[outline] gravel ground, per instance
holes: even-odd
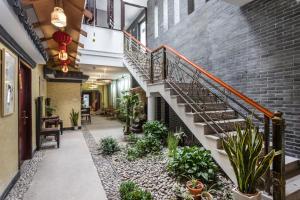
[[[147,190],[151,193],[155,200],[169,200],[176,199],[173,187],[177,184],[175,178],[171,177],[166,170],[166,168],[168,161],[167,152],[166,148],[160,155],[148,155],[147,157],[133,161],[128,161],[126,158],[126,149],[123,147],[121,151],[114,154],[115,155],[103,157],[97,150],[98,146],[94,138],[87,128],[83,128],[84,136],[91,153],[100,178],[101,180],[109,200],[119,200],[120,198],[118,191],[119,186],[122,181],[131,180],[138,184],[141,187]],[[217,180],[218,186],[214,195],[215,200],[227,200],[231,199],[231,188],[233,188],[233,183],[220,172],[217,176]]]
[[[34,155],[34,157],[30,160],[24,161],[24,162],[20,170],[20,177],[16,184],[14,186],[8,195],[5,199],[6,200],[22,200],[24,196],[24,195],[29,188],[33,178],[37,170],[38,166],[40,162],[44,157],[44,151],[37,151]]]

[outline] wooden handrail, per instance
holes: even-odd
[[[149,52],[153,53],[158,51],[162,49],[166,49],[168,50],[177,56],[182,60],[186,62],[192,66],[201,73],[205,75],[207,77],[226,89],[236,96],[262,113],[269,118],[272,118],[274,115],[274,113],[270,111],[269,110],[250,98],[246,96],[234,88],[223,81],[219,78],[211,74],[206,70],[202,67],[194,63],[174,49],[166,45],[163,45],[158,48],[152,51],[149,48]],[[125,31],[123,32],[130,37],[139,44],[146,48],[148,51],[148,48],[146,47],[130,34]]]
[[[148,51],[150,53],[153,51],[148,48],[133,36],[129,33],[125,31],[123,31],[125,35],[127,35],[129,37],[144,48],[147,50],[145,51]]]

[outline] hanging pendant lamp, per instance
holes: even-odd
[[[59,28],[62,28],[67,26],[67,19],[63,9],[59,7],[54,7],[54,9],[52,13],[51,14],[51,23],[55,26]]]
[[[70,61],[72,60],[68,59],[64,61],[61,61],[62,71],[62,72],[67,73],[69,70],[68,65],[72,62]]]

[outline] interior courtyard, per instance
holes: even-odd
[[[47,0],[1,0],[0,5],[0,200],[232,200],[300,200],[300,0]]]

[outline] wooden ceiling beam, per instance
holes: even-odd
[[[84,44],[81,43],[73,40],[71,41],[79,46],[79,47],[84,48]]]
[[[46,41],[54,39],[51,37],[47,38],[43,37],[45,38],[40,38],[41,42],[45,42]]]

